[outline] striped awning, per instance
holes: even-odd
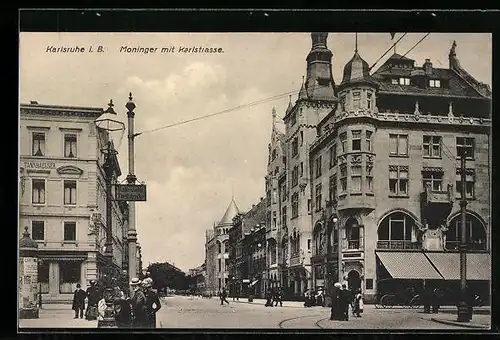
[[[425,254],[441,274],[446,280],[460,280],[460,253],[433,253],[429,252]],[[484,253],[468,253],[466,256],[466,271],[467,269],[466,278],[468,280],[491,280],[491,259],[490,254]]]
[[[397,279],[442,279],[442,276],[433,267],[429,261],[422,252],[376,252],[377,256],[392,278]]]

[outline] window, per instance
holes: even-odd
[[[424,171],[426,170],[422,171],[423,180],[423,184],[424,190],[429,185],[432,191],[440,191],[442,190],[443,172],[441,171]]]
[[[222,287],[222,282],[221,278],[218,278],[218,286],[220,290]]]
[[[65,261],[59,261],[59,272],[60,278],[59,289],[60,293],[73,293],[76,288],[76,284],[81,282],[81,262]]]
[[[475,250],[487,250],[487,241],[486,230],[484,226],[477,217],[476,217],[467,213],[466,218],[466,237],[468,249]],[[446,234],[446,249],[451,250],[458,250],[458,246],[460,241],[461,219],[460,213],[450,222],[448,230]]]
[[[346,192],[347,190],[347,166],[343,164],[343,165],[340,166],[340,179],[341,193]]]
[[[416,237],[414,227],[414,221],[407,215],[403,213],[399,212],[394,212],[383,220],[380,225],[378,229],[378,240],[384,240],[407,241],[416,241]]]
[[[342,132],[339,137],[341,142],[342,153],[348,152],[347,151],[347,134],[346,132]]]
[[[474,198],[475,196],[475,170],[473,169],[466,169],[466,188],[465,186],[466,194],[466,198]],[[457,175],[456,184],[456,190],[459,197],[461,197],[462,190],[461,173],[461,169],[457,167],[456,172],[456,177]]]
[[[307,204],[308,209],[308,213],[312,212],[311,211],[311,199],[308,199]]]
[[[299,167],[295,166],[292,171],[292,187],[296,187],[294,186],[298,185],[298,168]]]
[[[298,197],[298,193],[294,193],[291,198],[292,210],[292,218],[294,218],[298,216],[298,210],[299,206]]]
[[[425,136],[424,134],[423,139],[423,144],[424,156],[427,157],[441,157],[441,137],[439,136]]]
[[[307,239],[307,248],[309,252],[311,249],[311,239]]]
[[[437,88],[441,87],[440,80],[435,79],[431,79],[430,81],[429,79],[429,86],[432,87]]]
[[[351,191],[358,192],[362,191],[361,190],[361,166],[352,166],[351,169]]]
[[[272,194],[272,202],[273,204],[277,203],[277,189],[273,189]]]
[[[407,156],[408,154],[408,135],[394,134],[390,134],[389,137],[390,141],[389,142],[390,155],[393,156]]]
[[[336,201],[337,193],[337,179],[336,175],[332,175],[329,179],[329,201],[332,202]]]
[[[372,134],[374,134],[370,131],[366,131],[365,134],[366,141],[365,139],[366,145],[366,151],[372,151]]]
[[[373,175],[372,171],[373,167],[369,165],[367,165],[366,168],[366,178],[367,188],[367,192],[373,192]]]
[[[303,144],[304,136],[303,131],[300,131],[300,143],[301,147]]]
[[[398,79],[396,78],[392,78],[391,80],[391,84],[396,85],[398,85]]]
[[[344,94],[340,99],[341,111],[345,111],[346,96]]]
[[[392,164],[389,168],[389,184],[390,194],[393,195],[408,196],[408,166],[392,166]]]
[[[360,106],[360,92],[358,91],[354,92],[353,93],[353,109],[355,110],[359,110]]]
[[[365,286],[367,290],[369,289],[373,289],[373,279],[369,278],[369,280],[367,277],[366,281],[366,285]]]
[[[336,144],[335,144],[330,148],[329,152],[330,156],[330,168],[331,168],[337,164],[336,149]]]
[[[33,179],[32,182],[32,203],[35,204],[45,204],[45,180],[41,179]]]
[[[298,153],[298,139],[299,138],[295,137],[292,142],[292,157],[296,156]]]
[[[281,192],[282,202],[286,201],[287,197],[286,188],[286,184],[283,184],[282,187]]]
[[[35,156],[44,156],[45,154],[45,133],[34,132],[32,135],[32,155]]]
[[[71,158],[73,158],[77,156],[77,135],[75,134],[65,134],[64,137],[64,157]]]
[[[76,222],[64,222],[64,241],[76,241]]]
[[[353,130],[352,133],[352,151],[361,151],[361,130]]]
[[[42,221],[32,221],[31,236],[33,240],[44,240],[44,222]]]
[[[296,123],[296,113],[294,112],[291,116],[291,126],[295,125]]]
[[[410,85],[410,78],[406,78],[402,77],[403,78],[399,78],[399,85]]]
[[[303,162],[300,162],[300,177],[304,176],[303,175],[304,167],[303,166]]]
[[[322,173],[322,156],[320,156],[316,158],[315,163],[315,168],[316,172],[315,174],[316,178],[320,177]]]
[[[315,190],[315,210],[318,211],[321,209],[322,201],[322,184],[317,184]]]
[[[358,223],[356,219],[352,218],[349,218],[346,222],[345,224],[346,236],[348,243],[348,249],[359,249],[360,243],[360,228]]]
[[[456,143],[457,157],[460,157],[465,150],[466,153],[466,158],[471,159],[475,158],[474,157],[474,138],[466,137],[457,137],[456,139]]]
[[[372,109],[372,93],[367,93],[367,96],[366,107],[368,110]]]
[[[287,226],[287,207],[285,206],[283,207],[282,208],[282,228],[286,228]]]
[[[222,264],[221,259],[218,259],[218,270],[219,272],[223,271],[222,268]]]
[[[273,149],[272,152],[272,160],[275,160],[277,154],[276,149]]]
[[[64,204],[67,205],[76,205],[76,185],[77,187],[76,181],[72,180],[65,180],[64,183]]]

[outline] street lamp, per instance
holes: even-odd
[[[457,321],[462,322],[470,322],[469,308],[466,293],[467,295],[466,260],[467,244],[466,221],[466,208],[468,203],[466,197],[466,161],[467,153],[464,147],[461,154],[461,202],[460,200],[461,214],[460,243],[459,242],[460,264],[460,289],[461,287],[460,302],[457,311]]]
[[[324,223],[326,224],[327,240],[327,254],[325,260],[325,266],[327,277],[327,286],[326,288],[329,294],[327,295],[331,296],[333,289],[333,270],[331,262],[332,254],[332,240],[331,238],[334,225],[337,238],[337,245],[338,251],[337,255],[338,269],[338,275],[340,278],[341,258],[340,231],[337,224],[338,220],[337,216],[332,211],[334,207],[335,203],[334,201],[326,201],[326,209],[324,212]]]
[[[113,108],[112,100],[110,100],[108,107],[100,117],[95,120],[97,128],[107,132],[108,140],[105,149],[101,150],[105,155],[105,161],[103,165],[103,169],[105,174],[106,190],[106,231],[105,254],[107,261],[105,268],[104,283],[105,288],[104,293],[104,298],[106,303],[106,307],[103,319],[98,321],[98,328],[112,328],[116,327],[113,305],[113,296],[112,277],[114,273],[113,258],[112,218],[112,181],[115,175],[115,171],[117,163],[117,152],[114,145],[114,133],[119,132],[121,135],[117,141],[119,146],[125,130],[125,125],[117,119],[117,115]]]

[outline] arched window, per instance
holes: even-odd
[[[268,254],[270,261],[270,263],[271,265],[276,264],[277,258],[277,245],[276,240],[272,239],[269,239],[268,244]]]
[[[378,229],[378,237],[377,248],[384,249],[419,249],[421,246],[417,239],[416,227],[414,219],[404,212],[394,212],[383,219],[380,223]]]
[[[288,239],[285,237],[283,237],[282,244],[282,248],[283,264],[287,265],[286,264],[288,260]]]
[[[228,240],[226,240],[223,242],[224,248],[224,252],[227,253],[229,252],[229,244]]]
[[[486,244],[487,240],[486,235],[486,231],[485,227],[481,221],[476,217],[470,214],[466,214],[466,234],[468,249],[471,250],[487,250]],[[446,250],[457,250],[460,242],[461,216],[457,215],[456,217],[452,219],[449,225],[448,230],[446,234]]]
[[[348,242],[348,249],[359,249],[360,232],[360,228],[358,223],[356,219],[351,217],[347,220],[345,225],[346,235]]]
[[[323,240],[322,229],[322,225],[321,223],[317,223],[314,229],[313,236],[313,246],[314,244],[313,253],[315,255],[320,255],[322,252],[322,244]]]
[[[222,253],[222,245],[220,241],[217,241],[218,251],[218,253]]]

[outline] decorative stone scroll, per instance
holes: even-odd
[[[361,164],[362,160],[361,159],[361,155],[352,155],[351,158],[351,165],[357,165]]]
[[[374,157],[371,155],[367,155],[366,158],[366,163],[367,167],[372,167],[374,162]]]

